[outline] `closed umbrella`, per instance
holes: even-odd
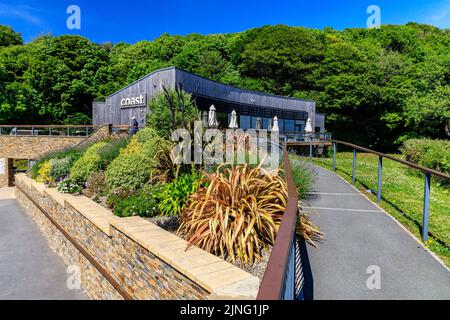
[[[237,118],[236,112],[234,109],[231,114],[231,120],[229,126],[230,129],[238,129]]]
[[[259,117],[257,117],[256,122],[255,129],[257,130],[261,130],[262,128],[262,119]]]
[[[312,125],[312,121],[310,117],[308,117],[305,127],[304,131],[307,133],[311,133],[313,132]]]
[[[278,119],[276,115],[273,120],[273,123],[271,131],[274,132],[279,132]]]
[[[218,123],[216,117],[216,109],[213,105],[212,104],[209,110],[208,123],[208,127],[212,128],[216,128],[218,127]]]
[[[202,117],[201,115],[202,125],[205,127],[209,126],[208,125],[208,112],[204,111],[202,111]]]

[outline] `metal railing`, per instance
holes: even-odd
[[[352,176],[352,183],[356,184],[356,168],[357,150],[377,155],[378,157],[378,166],[377,189],[377,202],[380,203],[382,199],[382,178],[383,158],[385,158],[397,162],[424,173],[424,191],[423,214],[422,239],[424,241],[428,240],[429,219],[430,197],[430,192],[431,176],[433,175],[442,179],[450,180],[450,175],[398,158],[394,157],[394,156],[382,153],[347,142],[336,140],[332,140],[333,150],[333,162],[332,167],[335,172],[337,167],[336,162],[336,156],[337,144],[340,144],[349,147],[353,149]]]
[[[296,231],[297,222],[298,202],[297,190],[293,178],[292,171],[288,155],[286,143],[283,143],[283,161],[288,195],[286,207],[280,227],[278,231],[260,287],[257,298],[259,300],[294,300],[298,298],[297,293],[299,288],[296,288],[296,266],[300,257],[298,253]]]
[[[283,131],[285,132],[280,132],[280,136],[283,136],[285,141],[288,142],[327,142],[331,141],[331,133],[319,133],[295,132]]]
[[[90,135],[96,130],[98,126],[90,125],[0,125],[0,135],[17,136],[78,136],[82,136],[86,137]]]

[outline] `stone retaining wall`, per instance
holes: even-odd
[[[124,297],[114,287],[111,281],[119,284],[121,289],[132,299],[207,299],[218,298],[241,299],[255,299],[259,286],[259,279],[221,259],[195,247],[186,250],[186,242],[178,237],[139,217],[120,218],[115,216],[108,210],[84,196],[74,196],[60,193],[54,189],[48,188],[30,179],[23,174],[18,174],[16,178],[16,198],[36,223],[54,250],[62,257],[66,264],[79,267],[81,272],[81,283],[88,296],[93,299],[120,299]],[[108,273],[112,280],[108,280],[95,265],[91,263],[43,213],[41,209],[47,213],[64,231]]]
[[[25,159],[37,159],[43,155],[49,153],[67,148],[72,147],[81,142],[86,137],[81,137],[75,136],[71,137],[59,136],[18,136],[0,135],[0,158]]]

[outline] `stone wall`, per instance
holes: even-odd
[[[0,135],[0,159],[4,159],[5,163],[11,164],[10,170],[4,173],[0,171],[0,187],[5,187],[12,186],[14,178],[13,176],[12,161],[14,159],[30,159],[35,160],[46,154],[72,147],[82,148],[87,145],[103,139],[111,135],[111,125],[106,124],[101,126],[90,135],[88,137],[72,136],[26,136]]]
[[[13,179],[14,179],[13,166],[13,159],[5,158],[0,158],[0,187],[6,186],[5,187],[12,185]]]
[[[25,159],[38,159],[39,157],[48,153],[56,151],[75,146],[85,138],[83,137],[41,136],[18,136],[0,135],[0,158]]]
[[[106,125],[102,125],[90,135],[76,145],[77,148],[81,148],[88,145],[96,142],[106,138],[111,135],[112,131],[112,125],[108,124],[104,124]]]
[[[93,299],[121,299],[125,298],[140,299],[209,299],[214,298],[255,299],[259,286],[259,279],[221,259],[195,247],[186,250],[187,242],[139,217],[120,218],[115,216],[108,210],[84,196],[74,196],[60,193],[54,189],[48,188],[30,179],[23,174],[18,174],[16,178],[16,197],[41,230],[51,246],[62,257],[66,264],[79,267],[81,271],[81,283],[88,296]],[[55,227],[56,222],[64,232]],[[50,222],[44,211],[55,223]]]

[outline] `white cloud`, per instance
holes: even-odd
[[[40,10],[24,5],[12,5],[4,4],[0,3],[0,16],[2,17],[19,19],[31,24],[40,26],[44,25],[42,20],[36,13]]]

